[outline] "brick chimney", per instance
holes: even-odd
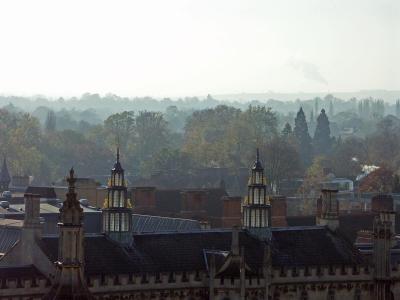
[[[375,213],[378,213],[384,211],[393,211],[394,209],[394,201],[392,196],[387,194],[380,194],[373,196],[371,200],[371,211]]]
[[[327,226],[329,228],[334,231],[339,227],[339,205],[337,197],[338,190],[334,189],[322,189],[320,198],[317,203],[317,211],[320,208],[320,216],[317,215],[317,225]]]
[[[24,194],[25,210],[25,214],[23,230],[23,234],[24,238],[29,240],[37,238],[40,236],[40,231],[41,227],[40,222],[40,195],[36,194],[27,193]]]
[[[182,200],[181,211],[180,213],[183,218],[191,218],[199,220],[206,220],[205,202],[206,204],[207,192],[204,190],[186,190],[182,192]]]
[[[286,221],[287,213],[287,207],[286,196],[275,195],[271,197],[270,196],[271,210],[271,219],[272,227],[287,227],[287,219]]]
[[[155,212],[156,208],[156,195],[155,197],[156,188],[154,187],[137,187],[132,189],[132,193],[134,206],[134,212],[137,213],[150,213]]]
[[[235,226],[241,226],[241,197],[232,197],[226,196],[222,198],[223,203],[222,220],[221,224],[223,228],[231,228]]]

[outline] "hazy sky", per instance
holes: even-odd
[[[192,0],[90,1],[86,0],[72,1],[36,1],[1,0],[0,8],[0,93],[64,95],[79,95],[85,92],[112,93],[128,96],[168,96],[255,92],[315,92],[354,91],[362,89],[400,89],[400,0],[376,0],[296,0],[290,1],[278,0]]]

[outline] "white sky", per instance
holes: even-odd
[[[322,92],[356,91],[362,89],[400,89],[400,0],[394,0],[270,0],[176,0],[104,1],[98,0],[36,1],[2,0],[0,4],[0,94],[43,94],[55,96],[79,95],[85,92],[102,93],[110,92],[126,96],[173,96],[252,92]]]

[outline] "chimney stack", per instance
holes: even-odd
[[[318,202],[319,202],[317,206],[320,206],[318,210],[320,210],[319,215],[317,213],[317,225],[326,226],[334,231],[339,227],[339,205],[337,197],[338,190],[334,189],[322,189],[322,193]]]
[[[29,236],[35,238],[39,236],[41,226],[40,223],[40,195],[36,194],[26,193],[24,195],[25,209],[24,228],[24,232],[27,238]]]
[[[239,254],[239,227],[237,226],[233,226],[232,231],[232,238],[231,251],[233,256],[238,256]]]

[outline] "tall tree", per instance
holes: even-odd
[[[136,153],[139,159],[143,160],[151,158],[160,148],[166,148],[170,141],[169,134],[168,125],[161,113],[155,112],[144,111],[140,111],[138,115],[135,120],[135,145]]]
[[[296,148],[291,141],[283,136],[279,137],[277,136],[267,143],[265,150],[265,153],[262,153],[264,157],[266,171],[266,175],[268,179],[268,183],[272,191],[279,194],[281,185],[283,179],[291,179],[299,175],[300,167],[300,162],[299,155]]]
[[[317,124],[314,136],[313,143],[314,147],[314,151],[318,154],[326,155],[330,152],[332,144],[332,140],[330,135],[330,131],[329,120],[326,114],[324,109],[322,109],[320,114],[317,119]]]
[[[125,111],[123,112],[114,114],[108,117],[104,122],[104,127],[106,131],[112,135],[110,143],[113,150],[117,144],[117,142],[125,153],[127,145],[132,138],[135,126],[135,117],[133,111]]]
[[[311,138],[309,134],[308,127],[305,115],[302,106],[296,115],[295,121],[294,134],[296,138],[298,144],[301,160],[304,166],[308,166],[311,162],[312,158],[312,149]]]
[[[56,129],[56,116],[54,112],[55,111],[49,110],[51,111],[48,111],[45,123],[45,131],[48,133],[54,132]]]

